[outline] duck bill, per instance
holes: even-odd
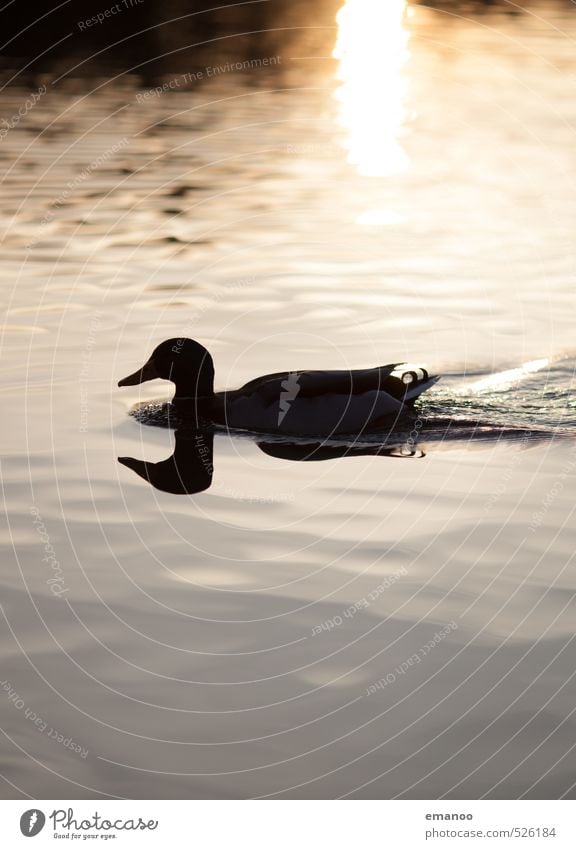
[[[119,381],[118,386],[121,387],[137,385],[142,383],[159,377],[157,370],[153,361],[149,360],[143,367],[132,374]]]
[[[142,478],[148,481],[150,480],[149,467],[154,465],[138,459],[130,457],[118,457],[118,462],[129,468]]]

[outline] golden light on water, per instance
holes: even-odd
[[[467,387],[468,391],[471,389],[478,391],[504,390],[517,383],[527,377],[548,367],[551,361],[547,358],[541,358],[523,364],[519,367],[500,372],[474,382]]]
[[[347,0],[337,15],[338,31],[337,42],[333,54],[339,61],[337,77],[341,84],[335,93],[340,105],[340,121],[346,132],[345,145],[349,152],[348,161],[357,167],[359,173],[366,176],[392,176],[403,172],[409,162],[399,139],[406,119],[406,81],[403,71],[409,55],[409,35],[406,25],[406,0]]]

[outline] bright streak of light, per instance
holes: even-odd
[[[534,373],[546,368],[551,361],[547,358],[543,358],[525,363],[517,368],[511,369],[494,374],[469,384],[467,390],[472,389],[476,391],[500,391],[508,388]]]
[[[335,93],[340,105],[340,122],[347,132],[345,146],[349,152],[348,161],[357,167],[359,173],[365,176],[385,177],[399,174],[407,169],[408,159],[399,141],[406,118],[405,98],[407,85],[403,70],[410,53],[408,48],[409,34],[405,24],[407,1],[403,0],[347,0],[337,15],[338,36],[333,55],[339,60],[337,78],[342,83]]]

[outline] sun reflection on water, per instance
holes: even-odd
[[[547,368],[550,364],[549,358],[541,358],[523,364],[519,367],[503,371],[475,381],[468,386],[464,391],[472,389],[476,391],[501,391],[506,390],[520,381],[534,374]]]
[[[339,62],[337,77],[341,84],[335,93],[340,105],[340,122],[346,131],[345,146],[349,152],[348,161],[356,167],[361,175],[382,177],[395,175],[407,170],[408,160],[400,140],[406,117],[406,79],[402,70],[410,54],[408,45],[409,33],[406,24],[407,0],[347,0],[337,15],[338,35],[333,55]]]

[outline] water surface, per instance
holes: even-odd
[[[278,51],[278,65],[218,73],[194,86],[176,85],[157,94],[135,74],[82,80],[46,74],[46,93],[0,140],[2,248],[3,492],[8,510],[1,602],[2,793],[6,797],[541,798],[574,797],[574,666],[573,391],[574,219],[574,7],[534,5],[521,14],[461,14],[390,2],[380,14],[381,51],[371,38],[375,23],[351,0],[323,33],[324,48],[311,51],[306,29]],[[169,386],[116,387],[165,337],[197,337],[214,355],[218,388],[234,387],[261,373],[304,368],[360,368],[393,361],[421,362],[446,377],[421,403],[427,426],[412,457],[357,451],[344,457],[301,462],[248,436],[214,435],[212,486],[193,496],[162,492],[117,462],[118,455],[162,461],[174,451],[174,431],[144,426],[127,414],[136,402],[169,397]],[[14,116],[30,92],[16,82],[2,91],[2,115]],[[484,427],[471,433],[463,423],[472,418]]]

